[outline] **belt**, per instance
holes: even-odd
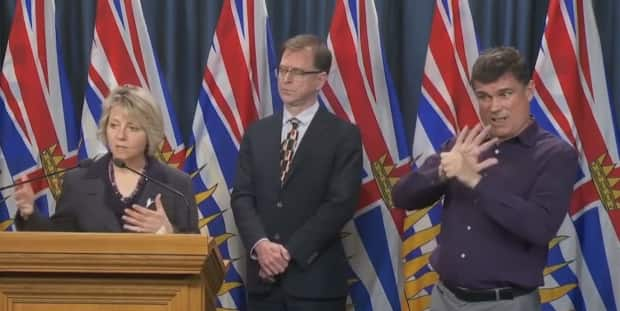
[[[501,288],[476,290],[459,287],[451,286],[444,283],[443,285],[449,290],[458,298],[461,300],[469,302],[479,302],[490,301],[507,300],[511,300],[517,297],[531,293],[537,289],[524,289],[520,288],[510,287]]]

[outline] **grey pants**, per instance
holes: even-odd
[[[454,295],[450,290],[446,288],[442,282],[438,282],[434,288],[432,294],[432,299],[431,310],[434,311],[504,311],[534,311],[541,310],[540,299],[538,291],[533,291],[532,293],[520,296],[510,300],[503,300],[484,302],[469,302],[461,300]]]

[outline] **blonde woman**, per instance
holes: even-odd
[[[34,195],[31,187],[26,184],[17,188],[15,195],[18,210],[15,220],[18,230],[40,230],[94,232],[126,232],[157,233],[198,232],[197,221],[197,214],[191,180],[188,175],[161,162],[153,156],[164,136],[162,114],[148,90],[136,86],[125,85],[113,89],[104,102],[102,116],[99,123],[99,137],[110,152],[90,165],[69,172],[64,176],[62,195],[56,203],[56,213],[50,218],[39,214],[34,207]],[[131,170],[138,171],[175,189],[182,193],[184,198],[144,178]]]

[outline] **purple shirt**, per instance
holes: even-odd
[[[528,289],[543,285],[543,272],[547,259],[549,241],[553,238],[566,215],[577,171],[577,153],[570,145],[541,128],[534,122],[517,137],[503,142],[481,155],[482,160],[495,155],[499,163],[483,171],[482,178],[476,187],[471,189],[454,179],[443,181],[438,176],[439,155],[434,155],[428,158],[420,168],[403,177],[393,189],[393,201],[396,206],[408,209],[418,209],[426,207],[444,197],[444,206],[441,218],[441,231],[438,238],[439,246],[431,257],[432,266],[439,274],[441,280],[447,284],[475,289],[483,289],[512,286]],[[444,147],[444,151],[451,149],[452,141]]]

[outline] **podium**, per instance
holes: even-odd
[[[225,267],[214,240],[203,235],[193,234],[156,235],[152,234],[106,233],[4,232],[0,232],[0,311],[69,311],[73,310],[88,311],[154,311],[165,310],[170,311],[215,310],[216,294],[223,280]]]

